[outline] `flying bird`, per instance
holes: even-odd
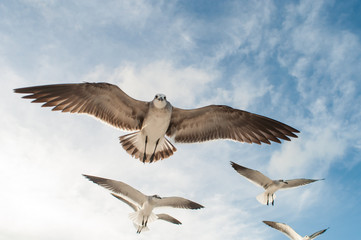
[[[86,175],[82,175],[87,178],[93,182],[113,192],[121,195],[121,197],[132,203],[135,210],[136,211],[130,214],[129,213],[129,217],[137,228],[137,233],[140,233],[143,229],[147,230],[147,224],[159,218],[160,217],[153,213],[153,208],[164,207],[168,207],[190,209],[200,209],[205,207],[197,203],[181,197],[163,197],[163,198],[158,195],[145,195],[127,184],[120,181],[113,180],[94,176]],[[179,221],[173,218],[168,215],[167,216],[161,215],[161,218],[167,218],[167,220],[172,222],[178,224]]]
[[[302,179],[282,180],[272,180],[260,172],[237,164],[233,162],[231,162],[232,167],[241,175],[244,176],[248,180],[256,185],[263,187],[266,191],[256,197],[261,204],[268,205],[272,203],[273,206],[276,196],[275,192],[280,189],[285,189],[292,188],[308,184],[317,181],[325,179],[308,179],[300,178]]]
[[[156,94],[153,100],[149,102],[137,100],[129,96],[115,85],[107,83],[90,83],[86,82],[77,84],[60,84],[37,86],[13,89],[17,93],[27,94],[22,98],[35,99],[31,102],[45,103],[41,107],[52,107],[52,110],[73,113],[84,113],[89,114],[117,128],[128,131],[136,131],[119,138],[123,148],[132,156],[144,162],[151,162],[170,157],[177,150],[165,136],[174,138],[175,142],[186,143],[200,142],[218,139],[230,139],[235,141],[260,144],[264,143],[269,144],[273,142],[281,143],[280,139],[290,141],[290,137],[297,138],[299,131],[285,124],[263,116],[221,105],[211,105],[195,109],[184,109],[173,107],[167,100],[165,94]]]
[[[157,219],[163,220],[171,223],[179,225],[182,224],[181,222],[171,216],[167,214],[156,214]],[[122,197],[119,195],[112,193],[111,193],[114,197],[120,200],[125,203],[129,206],[136,212],[140,210],[140,207],[137,205],[129,201],[123,197]],[[143,231],[147,231],[150,229],[147,227],[142,227],[144,226],[134,224],[135,228],[137,229],[137,233],[141,233]]]
[[[270,221],[263,221],[263,222],[271,227],[276,229],[284,233],[289,239],[296,240],[310,240],[314,239],[318,236],[324,233],[328,228],[316,232],[309,236],[307,235],[303,237],[302,237],[297,233],[288,225],[287,224]]]

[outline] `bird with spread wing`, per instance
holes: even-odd
[[[148,230],[147,225],[148,223],[156,220],[157,219],[162,219],[176,224],[180,224],[180,222],[172,217],[166,214],[160,215],[156,215],[153,211],[154,208],[163,207],[168,207],[190,209],[200,209],[205,207],[197,203],[187,199],[180,197],[161,197],[158,195],[145,195],[139,191],[124,182],[83,174],[84,177],[97,184],[113,192],[119,194],[114,196],[126,203],[136,211],[130,214],[129,213],[129,217],[137,228],[137,233],[139,233],[143,230]],[[120,194],[120,198],[118,197]]]
[[[325,179],[307,179],[303,178],[287,180],[273,180],[269,178],[260,172],[237,164],[233,162],[231,162],[232,167],[241,175],[245,177],[248,180],[256,185],[264,188],[265,192],[261,194],[256,197],[261,204],[268,205],[272,203],[273,206],[276,196],[275,192],[282,189],[283,190],[297,187],[321,180]]]
[[[144,162],[151,162],[170,157],[177,150],[165,136],[174,138],[175,142],[186,143],[200,142],[218,139],[230,139],[234,141],[259,144],[264,143],[269,144],[273,142],[281,143],[280,139],[290,141],[290,137],[296,138],[299,131],[285,124],[267,117],[223,105],[212,105],[188,110],[174,107],[168,102],[164,94],[156,94],[153,100],[149,102],[137,100],[129,96],[115,85],[107,83],[86,83],[75,84],[59,84],[38,86],[14,89],[16,93],[27,94],[22,98],[35,99],[31,102],[44,103],[42,107],[52,107],[52,110],[73,113],[83,113],[91,115],[108,123],[117,128],[124,130],[136,132],[124,135],[119,138],[124,149],[132,156]]]
[[[322,234],[327,231],[328,228],[316,232],[308,236],[309,235],[302,237],[296,232],[288,225],[284,223],[275,222],[271,221],[262,221],[269,226],[278,230],[285,234],[289,239],[294,240],[310,240],[314,239],[318,236]]]

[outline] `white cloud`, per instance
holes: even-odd
[[[163,93],[167,95],[167,99],[176,106],[179,107],[193,107],[192,104],[202,96],[209,89],[209,85],[217,78],[217,73],[214,71],[209,71],[190,66],[178,68],[168,61],[157,61],[144,66],[137,66],[131,63],[124,63],[115,69],[107,71],[103,66],[98,66],[95,70],[84,77],[84,81],[99,81],[99,79],[116,84],[122,88],[129,95],[137,99],[147,101],[151,101],[156,93]],[[174,104],[182,105],[178,106]]]
[[[302,1],[288,4],[283,24],[272,25],[280,12],[273,1],[254,3],[234,2],[231,9],[207,21],[195,13],[183,12],[175,2],[154,4],[144,1],[108,1],[98,5],[93,1],[78,2],[65,5],[56,1],[22,1],[35,9],[28,8],[31,17],[20,11],[13,17],[6,11],[7,20],[2,22],[6,30],[0,33],[2,57],[0,67],[2,85],[1,94],[6,101],[0,101],[1,124],[0,147],[2,163],[0,170],[0,184],[4,195],[0,200],[5,208],[2,213],[6,218],[1,219],[0,238],[26,239],[100,239],[163,239],[195,238],[200,239],[262,239],[269,232],[261,220],[290,220],[304,223],[305,211],[311,211],[329,196],[331,202],[337,202],[331,188],[325,188],[328,180],[288,192],[279,192],[275,208],[264,208],[254,199],[262,190],[243,180],[229,165],[230,160],[262,171],[274,178],[291,178],[298,177],[327,178],[334,163],[356,163],[344,157],[350,149],[360,150],[359,101],[360,41],[356,34],[346,30],[330,29],[322,18],[327,1]],[[298,138],[281,145],[261,146],[222,141],[190,145],[177,144],[178,151],[169,159],[150,165],[144,165],[128,156],[119,145],[117,137],[124,133],[85,116],[55,113],[22,99],[12,92],[13,88],[31,85],[83,81],[104,81],[119,85],[130,96],[147,101],[151,100],[155,93],[163,92],[176,107],[189,108],[213,103],[228,104],[234,107],[261,109],[294,120],[295,127],[302,131]],[[147,194],[178,195],[200,202],[207,208],[197,211],[178,209],[161,209],[182,221],[184,225],[178,226],[159,221],[150,225],[151,231],[138,236],[127,215],[132,210],[112,197],[106,190],[86,180],[80,173],[92,174],[124,181]],[[290,82],[286,90],[278,87],[285,83],[271,75],[267,61],[276,61]],[[272,110],[282,105],[282,113]],[[268,239],[280,237],[277,232]]]

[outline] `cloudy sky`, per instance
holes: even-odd
[[[1,93],[0,112],[0,153],[1,157],[0,180],[1,195],[0,200],[0,239],[195,239],[206,240],[221,239],[264,240],[287,239],[278,232],[263,224],[262,220],[286,222],[302,235],[310,234],[324,228],[331,227],[320,239],[355,239],[360,235],[361,195],[361,110],[361,4],[357,0],[337,1],[310,0],[290,1],[200,1],[94,0],[5,0],[0,2],[0,65]],[[224,104],[274,118],[300,130],[299,138],[282,144],[260,145],[243,144],[229,141],[215,141],[198,144],[176,144],[178,151],[169,159],[146,165],[128,155],[118,142],[118,136],[126,133],[85,115],[65,114],[44,109],[12,92],[14,88],[45,84],[66,83],[78,83],[83,81],[112,83],[117,85],[132,97],[146,101],[152,100],[156,93],[164,93],[173,105],[182,108],[190,108],[213,104]],[[107,190],[85,179],[83,173],[124,181],[146,194],[158,194],[162,196],[183,196],[204,205],[203,210],[161,209],[156,213],[166,212],[184,223],[179,226],[160,221],[150,224],[150,231],[138,235],[127,215],[133,210],[111,196]],[[246,181],[231,168],[230,161],[258,170],[275,179],[310,178],[326,178],[326,180],[293,190],[278,192],[274,207],[263,206],[254,198],[263,190]]]

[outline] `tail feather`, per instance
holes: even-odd
[[[155,221],[157,218],[157,217],[152,211],[149,216],[144,216],[142,211],[137,211],[129,214],[129,218],[132,220],[135,225],[146,227],[148,223]]]
[[[276,198],[276,193],[275,195],[274,193],[272,198],[272,194],[269,194],[265,192],[260,194],[255,198],[262,204],[265,205],[268,203],[270,205],[272,204],[272,200],[273,202]]]
[[[120,142],[122,146],[127,152],[129,154],[135,158],[143,161],[144,154],[145,148],[145,138],[141,135],[140,131],[136,132],[125,135],[119,137]],[[167,138],[161,138],[154,154],[154,158],[151,160],[152,155],[154,150],[154,148],[147,146],[146,152],[146,157],[144,161],[149,163],[164,159],[170,157],[177,150]]]

